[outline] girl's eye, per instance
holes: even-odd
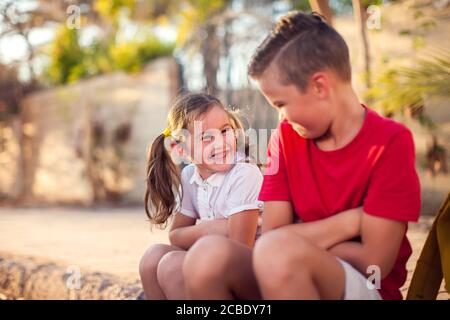
[[[223,129],[221,133],[224,135],[225,134],[230,133],[232,129],[230,128],[227,128]]]
[[[211,142],[213,140],[213,136],[209,135],[205,135],[202,137],[202,141],[207,142]]]

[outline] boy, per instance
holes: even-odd
[[[192,247],[183,267],[188,294],[191,298],[288,299],[402,299],[400,288],[406,280],[406,263],[411,253],[411,247],[406,237],[407,221],[417,221],[420,209],[420,187],[415,167],[414,145],[410,131],[401,124],[382,117],[359,102],[351,84],[351,70],[347,45],[341,36],[317,15],[294,12],[282,18],[271,33],[258,48],[249,65],[249,74],[258,84],[261,91],[272,106],[280,110],[284,119],[271,139],[268,154],[270,159],[259,198],[264,202],[262,238],[258,239],[253,252],[237,243],[219,236],[204,237]],[[295,224],[294,216],[302,222]]]

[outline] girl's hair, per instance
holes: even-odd
[[[165,224],[176,208],[177,198],[180,204],[182,199],[181,180],[181,175],[179,167],[174,163],[164,143],[165,138],[164,134],[160,134],[152,143],[148,157],[147,170],[147,188],[145,193],[144,204],[145,210],[151,222],[158,225]],[[167,122],[167,127],[172,133],[182,129],[188,129],[188,127],[195,119],[204,114],[213,106],[218,106],[223,108],[227,113],[230,119],[231,126],[235,129],[243,129],[242,123],[236,115],[223,106],[223,105],[216,97],[203,93],[189,93],[179,96],[169,112]],[[171,138],[177,144],[179,138],[172,135]]]

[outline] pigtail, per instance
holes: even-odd
[[[181,179],[180,170],[173,161],[168,151],[165,146],[165,135],[161,134],[156,138],[151,147],[148,158],[147,171],[147,189],[145,194],[144,203],[145,210],[151,222],[158,225],[165,224],[176,208],[177,203],[177,199],[181,199],[181,195],[178,194],[180,189]]]
[[[249,153],[251,153],[249,140],[245,133],[245,128],[240,118],[240,113],[236,110],[230,110],[226,109],[227,112],[231,122],[233,128],[237,133],[237,137],[236,135],[237,141],[238,149],[240,149],[239,146],[243,146],[244,150],[245,160],[245,162],[253,162],[252,155]]]

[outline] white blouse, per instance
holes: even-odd
[[[236,163],[228,172],[220,173],[215,173],[205,180],[202,179],[197,168],[194,164],[189,165],[184,168],[181,175],[183,195],[180,211],[184,215],[204,221],[223,218],[227,218],[236,213],[246,210],[258,209],[261,210],[263,203],[257,200],[262,185],[263,177],[259,169],[255,164],[247,163]]]

